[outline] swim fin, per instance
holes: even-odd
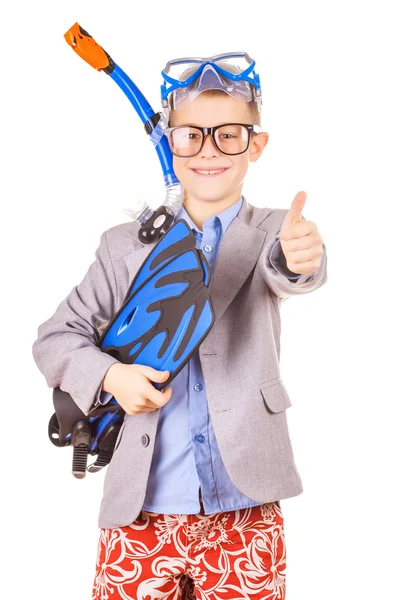
[[[159,370],[170,370],[170,377],[163,383],[153,383],[157,389],[164,389],[184,366],[209,332],[214,321],[214,315],[210,299],[210,270],[203,252],[195,248],[195,236],[185,221],[181,218],[160,240],[147,257],[133,281],[126,295],[122,306],[99,340],[99,344],[102,350],[115,357],[121,362],[128,364],[144,364]]]
[[[168,370],[171,374],[166,381],[161,383],[153,382],[155,388],[161,390],[168,386],[189,360],[212,328],[215,319],[210,297],[211,274],[209,266],[203,252],[195,247],[196,237],[185,220],[179,219],[155,245],[136,274],[121,306],[96,344],[103,350],[125,364],[143,364],[161,371]],[[86,469],[93,472],[109,463],[118,439],[118,433],[125,413],[113,397],[107,404],[95,407],[87,416],[82,413],[69,394],[56,387],[53,391],[53,401],[56,412],[49,421],[49,437],[56,446],[74,445],[73,474],[77,477],[85,477],[87,454],[99,454],[97,461]]]

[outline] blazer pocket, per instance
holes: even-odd
[[[275,413],[282,411],[292,406],[290,398],[281,378],[276,378],[260,385],[260,389],[264,402],[271,411]]]

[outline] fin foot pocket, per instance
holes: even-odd
[[[75,477],[80,478],[84,478],[86,469],[88,452],[91,439],[91,429],[89,423],[86,421],[78,421],[74,426],[72,430],[71,441],[73,448],[73,463],[72,472]]]

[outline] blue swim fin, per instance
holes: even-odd
[[[203,252],[195,247],[196,237],[185,220],[179,219],[155,245],[133,279],[121,307],[110,322],[97,343],[101,350],[113,356],[125,364],[143,364],[159,370],[168,370],[171,374],[165,382],[152,384],[161,391],[172,381],[189,360],[212,328],[214,321],[214,313],[210,298],[211,279],[209,266]],[[49,422],[49,438],[57,446],[74,445],[73,474],[80,478],[85,477],[85,470],[95,472],[110,462],[125,412],[113,397],[107,404],[95,408],[86,417],[69,394],[55,387],[53,391],[53,402],[56,411]],[[86,468],[87,453],[99,455],[95,463]]]
[[[210,270],[203,252],[195,248],[195,236],[185,221],[181,219],[165,234],[150,253],[134,279],[120,309],[101,337],[98,343],[101,349],[126,364],[143,364],[157,369],[170,371],[170,376],[165,382],[152,384],[159,390],[164,389],[184,366],[209,332],[214,322],[214,315],[210,299]]]

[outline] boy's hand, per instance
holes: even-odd
[[[106,374],[103,384],[102,389],[113,394],[118,403],[128,415],[134,415],[144,412],[150,412],[162,407],[169,401],[172,395],[172,388],[168,388],[163,392],[156,389],[151,382],[164,382],[170,375],[169,371],[160,371],[148,366],[137,364],[129,365],[117,362],[111,365]]]
[[[296,194],[293,200],[290,208],[284,219],[280,233],[281,246],[287,262],[287,267],[296,274],[307,274],[312,272],[320,266],[323,252],[323,240],[314,222],[302,219],[301,215],[307,196],[305,192],[301,191]]]

